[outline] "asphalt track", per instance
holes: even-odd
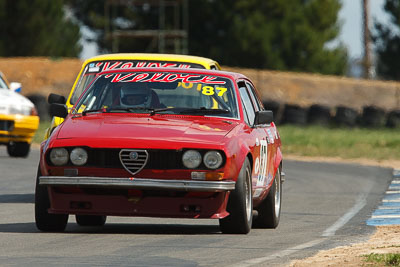
[[[224,235],[219,232],[218,220],[201,220],[109,217],[104,227],[79,227],[71,215],[65,233],[42,233],[35,228],[33,208],[35,178],[39,155],[38,150],[33,150],[27,159],[13,159],[8,157],[4,148],[0,146],[0,266],[70,266],[212,266],[284,266],[292,260],[307,257],[321,250],[364,240],[374,231],[375,227],[365,224],[379,205],[392,179],[392,169],[356,165],[291,161],[284,161],[284,169],[286,180],[283,186],[283,201],[281,221],[277,229],[252,229],[249,235]]]

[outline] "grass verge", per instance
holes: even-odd
[[[51,121],[41,121],[39,125],[39,127],[35,134],[35,135],[32,142],[35,144],[40,144],[44,139],[44,137],[46,129],[50,127],[51,123]]]
[[[364,255],[366,263],[367,262],[372,263],[376,263],[381,264],[385,266],[400,266],[400,254],[396,253],[379,254],[375,253],[370,253],[372,254]]]
[[[290,125],[277,126],[282,142],[282,149],[284,154],[288,154],[301,156],[324,157],[340,157],[345,159],[362,158],[380,160],[400,160],[400,137],[399,130],[384,128],[380,129],[350,128],[331,128],[319,126],[310,126],[302,127]]]

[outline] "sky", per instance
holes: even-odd
[[[356,58],[360,58],[363,54],[362,35],[362,0],[342,0],[342,8],[339,14],[339,18],[342,24],[341,32],[339,37],[339,41],[343,42],[347,46],[349,55],[352,59]],[[370,20],[370,29],[373,29],[373,25],[374,19],[384,24],[390,24],[390,19],[389,15],[385,12],[383,8],[385,0],[369,0]]]
[[[336,42],[342,42],[348,48],[348,52],[351,59],[359,58],[363,55],[362,36],[362,0],[342,0],[342,8],[339,14],[339,18],[342,25],[340,34]],[[377,20],[385,24],[390,24],[390,19],[388,14],[384,11],[383,7],[385,0],[369,0],[370,10],[370,29],[372,29],[374,20]],[[98,53],[96,45],[84,42],[83,43],[83,50],[80,57],[84,59],[97,55]],[[90,35],[90,33],[87,29],[83,28],[82,31],[84,35]]]

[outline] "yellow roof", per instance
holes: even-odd
[[[146,53],[116,53],[112,54],[106,54],[92,57],[86,60],[83,64],[85,65],[90,62],[96,61],[109,60],[155,60],[164,61],[185,62],[199,64],[205,66],[216,65],[220,69],[219,64],[215,61],[211,59],[203,57],[185,55],[173,54],[168,54]]]

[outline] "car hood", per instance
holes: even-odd
[[[20,114],[29,115],[31,112],[32,107],[34,107],[33,103],[25,97],[15,92],[11,91],[7,89],[0,89],[0,114]]]
[[[58,133],[57,139],[73,139],[74,146],[82,142],[93,147],[127,147],[164,148],[167,146],[170,148],[177,148],[184,143],[187,148],[190,144],[203,145],[212,144],[221,145],[222,140],[238,123],[234,121],[230,121],[219,118],[192,116],[155,115],[151,116],[147,115],[143,116],[131,114],[124,116],[113,114],[98,113],[67,119]]]

